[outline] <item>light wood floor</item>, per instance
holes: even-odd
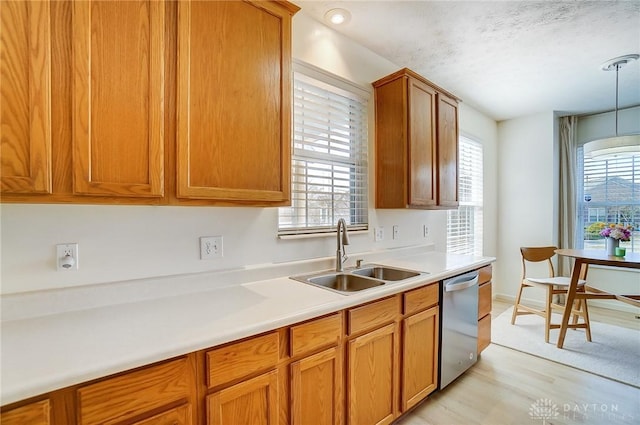
[[[408,415],[396,423],[400,425],[470,425],[475,424],[498,425],[535,425],[582,424],[593,425],[616,424],[625,425],[640,424],[640,389],[569,367],[510,349],[492,344],[482,354],[476,365],[442,391],[435,393]],[[640,329],[640,322],[634,314],[590,307],[591,320]],[[494,300],[492,317],[496,317],[513,304]]]

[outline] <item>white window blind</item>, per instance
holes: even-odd
[[[294,70],[293,138],[292,161],[292,206],[279,208],[279,235],[319,233],[334,231],[338,220],[343,217],[351,230],[368,229],[368,201],[367,146],[368,92],[346,81],[309,66],[296,63]]]
[[[483,247],[483,153],[482,144],[478,142],[465,137],[460,137],[459,144],[459,208],[455,210],[449,210],[447,217],[447,252],[461,254],[482,255]]]
[[[577,203],[577,248],[592,249],[605,249],[604,239],[600,236],[598,223],[617,223],[634,226],[634,230],[631,240],[620,244],[632,252],[640,252],[640,241],[638,241],[640,221],[640,156],[628,156],[605,160],[595,160],[584,156],[584,148],[579,146],[577,156],[577,177],[578,187],[577,194],[578,198]]]

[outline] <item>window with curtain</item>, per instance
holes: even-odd
[[[447,252],[461,254],[482,255],[483,251],[483,151],[482,144],[461,135],[459,142],[459,206],[457,210],[448,210],[447,215]]]
[[[613,159],[598,160],[585,157],[583,147],[579,147],[577,154],[577,248],[592,249],[605,249],[605,241],[599,234],[601,223],[617,223],[634,226],[634,230],[630,241],[619,243],[630,252],[640,252],[640,191],[640,156],[623,156]]]
[[[293,136],[292,153],[292,206],[279,208],[279,235],[311,234],[334,231],[337,220],[344,218],[350,230],[364,230],[368,228],[367,120],[369,92],[345,80],[309,65],[296,62],[294,68]]]

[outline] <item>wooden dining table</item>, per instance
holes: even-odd
[[[576,299],[608,299],[617,300],[640,308],[640,294],[618,294],[596,288],[587,284],[584,285],[584,291],[577,292],[579,279],[586,280],[589,265],[595,265],[631,269],[640,269],[640,253],[628,253],[623,257],[608,256],[605,250],[560,249],[554,251],[559,255],[574,258],[574,263],[569,286],[566,297],[565,306],[572,306]],[[567,328],[578,327],[569,323],[572,308],[565,308],[562,319],[557,345],[558,348],[563,348]]]

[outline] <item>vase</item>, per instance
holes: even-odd
[[[607,255],[610,256],[615,256],[615,250],[619,245],[619,239],[615,239],[607,236],[606,241],[606,247]]]

